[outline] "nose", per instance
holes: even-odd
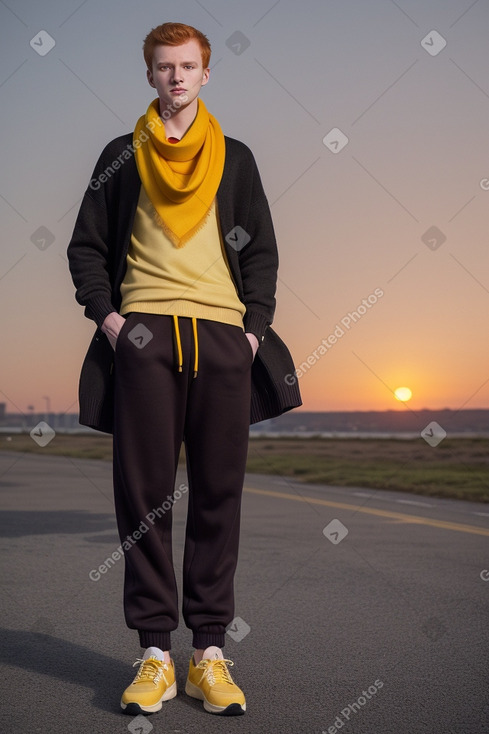
[[[173,74],[172,77],[172,82],[176,84],[183,82],[181,71],[175,69]]]

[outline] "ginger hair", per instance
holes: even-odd
[[[144,59],[149,70],[152,71],[153,56],[155,48],[159,45],[178,46],[183,44],[190,40],[194,39],[200,44],[203,68],[205,69],[209,67],[211,52],[211,46],[207,37],[200,31],[191,26],[181,23],[168,22],[158,26],[151,30],[144,40],[143,49]]]

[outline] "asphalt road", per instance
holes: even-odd
[[[174,636],[172,653],[177,665],[178,696],[151,717],[137,720],[119,713],[119,697],[134,675],[132,664],[141,653],[135,632],[125,628],[122,609],[123,558],[113,563],[106,573],[94,573],[119,546],[113,511],[110,463],[13,453],[0,453],[2,580],[2,689],[1,730],[7,732],[57,732],[83,734],[194,734],[222,732],[281,734],[479,734],[489,731],[489,506],[470,503],[429,499],[395,493],[304,485],[273,477],[248,475],[244,494],[240,561],[236,581],[236,621],[228,633],[224,654],[235,662],[232,673],[247,695],[247,715],[233,718],[211,716],[183,691],[190,652],[190,633],[182,624]],[[174,506],[175,566],[179,578],[187,498],[185,492]]]

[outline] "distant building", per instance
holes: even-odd
[[[6,403],[0,403],[0,431],[4,433],[9,431],[16,432],[30,432],[39,422],[44,421],[57,432],[70,431],[91,431],[92,429],[87,428],[79,424],[78,413],[28,412],[30,413],[6,413]]]

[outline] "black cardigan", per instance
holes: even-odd
[[[113,349],[100,328],[109,312],[120,310],[121,298],[120,287],[125,275],[126,261],[141,184],[135,161],[131,133],[112,140],[101,154],[82,202],[68,250],[69,267],[76,290],[76,300],[85,307],[85,315],[96,322],[98,328],[92,340],[82,368],[79,387],[80,423],[107,432],[112,432],[113,395]],[[246,306],[244,321],[245,330],[256,335],[260,345],[252,367],[252,391],[250,424],[273,417],[302,404],[292,359],[287,348],[270,326],[273,320],[278,262],[276,243],[271,216],[258,171],[251,151],[240,141],[225,137],[226,153],[223,175],[217,194],[217,211],[230,269],[240,299]],[[233,237],[225,238],[238,225],[246,234],[247,244],[232,247]]]

